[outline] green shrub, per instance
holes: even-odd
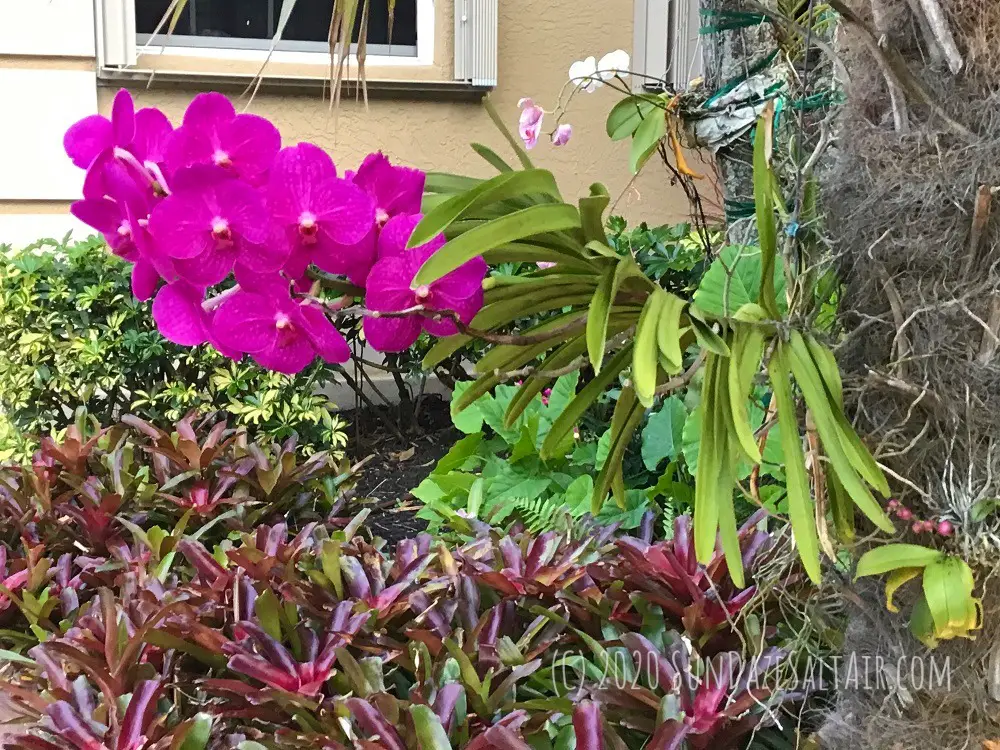
[[[253,426],[257,434],[276,441],[297,433],[304,452],[342,448],[346,441],[343,422],[332,411],[328,398],[316,392],[318,385],[331,380],[334,372],[318,363],[294,378],[270,372],[248,362],[237,363],[224,358],[208,346],[192,348],[177,346],[163,339],[154,327],[148,303],[139,302],[131,295],[128,267],[107,251],[102,240],[96,237],[80,242],[44,240],[18,252],[4,246],[0,267],[0,404],[4,417],[0,426],[0,459],[23,458],[34,450],[40,437],[62,426],[80,405],[102,423],[111,423],[126,411],[137,410],[152,421],[175,421],[191,410],[227,412],[236,424]]]

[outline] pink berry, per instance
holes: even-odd
[[[899,507],[899,501],[895,499],[890,499],[888,503],[888,509],[893,510]]]
[[[904,506],[900,506],[897,512],[899,518],[905,521],[912,519],[912,511]]]
[[[936,530],[939,535],[947,537],[952,535],[954,531],[953,525],[950,521],[946,520],[941,520],[937,525]]]
[[[921,533],[924,529],[923,523],[920,521],[915,521],[912,525],[912,529],[914,533]]]

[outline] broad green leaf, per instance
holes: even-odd
[[[894,570],[890,573],[885,587],[886,603],[887,610],[894,613],[898,613],[899,609],[895,605],[893,600],[895,592],[903,585],[921,574],[923,568],[915,567],[908,568],[899,568]]]
[[[540,169],[521,171],[505,171],[468,191],[454,196],[436,207],[425,216],[414,230],[407,244],[408,248],[419,247],[432,239],[455,221],[464,217],[483,207],[502,201],[529,195],[543,195],[555,198],[559,195],[555,180],[551,172]]]
[[[411,284],[412,288],[433,283],[470,260],[491,249],[535,235],[549,232],[576,229],[580,226],[579,211],[569,204],[556,203],[535,205],[503,216],[471,229],[448,242],[423,263]]]
[[[743,246],[731,245],[724,248],[705,273],[693,298],[700,309],[715,317],[731,317],[744,305],[756,302],[761,293],[761,254],[758,248]],[[779,267],[773,273],[774,288],[777,296],[776,303],[781,312],[787,308],[785,297],[785,277]]]
[[[432,475],[446,474],[459,469],[467,463],[471,457],[475,456],[483,438],[481,431],[466,436],[454,443],[448,453],[440,459],[432,472]]]
[[[458,412],[452,411],[452,419],[457,429],[467,434],[474,434],[482,432],[483,418],[481,410],[477,404],[473,404]],[[468,381],[462,381],[455,384],[452,403],[457,402],[467,390],[471,387],[472,383]]]
[[[873,575],[877,575],[901,568],[923,568],[943,558],[943,552],[919,545],[911,544],[888,544],[879,546],[865,553],[858,562],[855,578]]]
[[[933,561],[923,569],[923,592],[935,626],[935,632],[938,637],[946,637],[953,627],[963,622],[967,609],[968,593],[963,591],[958,578],[960,570],[955,563],[962,564],[957,558],[942,556],[937,560]]]
[[[630,154],[630,167],[632,174],[637,174],[648,160],[666,134],[666,123],[665,114],[658,109],[645,116],[634,133]]]
[[[611,109],[606,122],[606,131],[611,140],[618,141],[631,137],[645,118],[659,108],[657,104],[658,97],[650,95],[632,95],[621,100]]]
[[[584,474],[574,479],[566,490],[563,497],[565,506],[572,512],[579,510],[581,512],[589,510],[589,503],[593,490],[594,480],[589,474]]]
[[[642,434],[642,444],[641,453],[644,465],[650,471],[656,471],[661,461],[665,459],[674,460],[680,454],[682,447],[684,425],[687,418],[687,411],[682,400],[676,396],[671,396],[664,401],[659,410],[650,416]]]

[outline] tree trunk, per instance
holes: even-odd
[[[1000,33],[1000,3],[992,0],[852,0],[830,2],[841,14],[836,56],[845,69],[846,100],[833,124],[837,141],[828,166],[819,172],[826,235],[834,251],[845,290],[840,300],[841,337],[838,348],[849,415],[887,470],[895,493],[916,519],[951,522],[954,536],[912,531],[902,522],[896,541],[929,545],[962,557],[974,567],[978,586],[987,586],[1000,559],[1000,449],[994,449],[1000,430],[1000,237],[991,215],[993,191],[1000,185],[1000,98],[1000,57],[994,48]],[[947,641],[931,653],[908,634],[906,606],[900,614],[887,613],[882,586],[826,582],[821,596],[832,586],[849,613],[834,707],[817,737],[823,749],[979,748],[1000,736],[1000,632],[994,616],[1000,591],[994,583],[982,592],[986,623],[977,641]],[[706,36],[705,55],[709,91],[753,65],[770,42],[760,29],[743,29]],[[745,201],[752,195],[748,143],[745,138],[718,154],[727,201]],[[704,11],[756,12],[751,0],[700,0]],[[936,685],[927,680],[933,667],[948,680]]]
[[[747,78],[756,65],[767,58],[777,47],[772,25],[763,23],[738,29],[716,31],[703,37],[703,54],[705,85],[709,95],[720,90],[729,83]],[[727,218],[739,214],[739,207],[753,204],[752,147],[748,132],[729,145],[723,147],[716,153],[716,161],[722,181],[723,194],[726,202]],[[703,25],[709,25],[725,13],[746,12],[744,0],[701,0]],[[753,221],[727,221],[729,238],[734,244],[746,243],[753,235]]]

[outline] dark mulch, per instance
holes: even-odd
[[[437,462],[462,435],[453,425],[447,402],[435,393],[424,398],[419,410],[416,424],[405,430],[400,424],[398,410],[381,407],[376,410],[369,408],[341,413],[350,425],[352,456],[356,462],[368,458],[356,489],[356,495],[372,510],[365,524],[372,533],[392,543],[419,533],[427,524],[414,516],[421,505],[410,493],[431,471]]]

